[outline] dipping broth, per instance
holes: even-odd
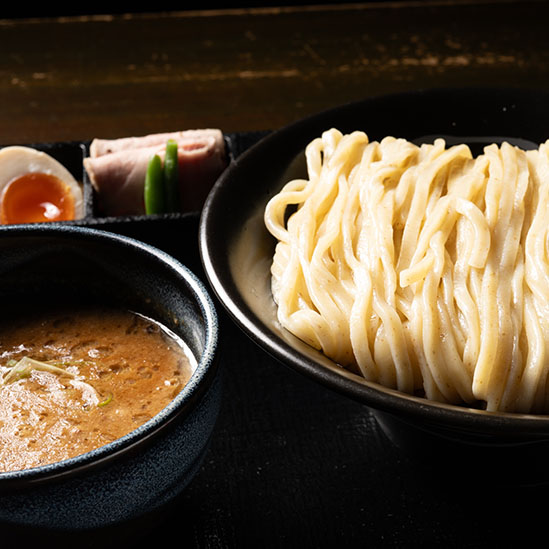
[[[129,311],[105,309],[92,309],[75,311],[47,312],[16,317],[0,324],[0,465],[0,471],[13,471],[55,462],[79,455],[118,439],[141,425],[158,413],[178,394],[190,378],[196,364],[191,352],[180,338],[155,321]]]

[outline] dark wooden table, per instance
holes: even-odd
[[[217,127],[228,133],[268,131],[325,108],[366,97],[421,88],[489,85],[549,89],[549,2],[540,1],[453,1],[441,2],[392,2],[318,6],[58,17],[0,19],[0,144],[76,141],[197,127]],[[167,510],[120,529],[69,538],[81,547],[166,546],[209,548],[266,547],[515,547],[547,530],[539,490],[506,491],[476,483],[453,483],[452,474],[426,474],[386,439],[367,408],[310,382],[278,363],[250,342],[220,308],[225,389],[222,411],[211,446],[198,476]],[[201,271],[196,247],[178,250],[172,242],[168,250]],[[69,536],[49,534],[51,540],[61,544]]]

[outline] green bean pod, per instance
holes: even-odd
[[[178,146],[176,142],[171,139],[167,141],[166,146],[164,162],[164,174],[165,196],[166,200],[165,207],[167,212],[177,212],[179,209],[179,198],[178,155]]]
[[[161,158],[155,154],[150,158],[147,168],[144,189],[144,196],[145,210],[146,214],[160,214],[165,212],[165,205],[164,176]]]

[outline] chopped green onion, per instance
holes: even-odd
[[[112,393],[109,393],[106,398],[98,403],[97,406],[100,407],[104,406],[108,404],[112,401],[113,397]]]
[[[159,156],[155,154],[149,161],[147,168],[145,180],[144,191],[145,212],[148,214],[159,214],[165,212],[164,182],[162,162]]]
[[[0,378],[0,385],[4,385],[24,379],[29,377],[34,370],[43,371],[59,375],[67,375],[74,379],[70,383],[78,388],[78,387],[92,394],[97,402],[96,406],[104,406],[112,401],[113,395],[109,394],[102,400],[97,390],[90,384],[77,376],[76,374],[56,365],[27,357],[22,357],[17,363],[13,359],[8,361],[7,365],[10,369],[8,373],[2,378]]]
[[[165,205],[166,212],[177,212],[179,208],[178,163],[178,147],[177,142],[171,139],[166,142],[166,147],[164,163],[164,174],[165,196],[166,200]]]
[[[57,374],[63,374],[75,377],[73,373],[48,363],[29,358],[30,357],[24,357],[12,366],[10,370],[2,379],[2,383],[5,384],[25,378],[29,376],[33,370],[39,370]]]

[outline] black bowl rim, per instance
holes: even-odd
[[[300,132],[313,128],[328,129],[325,120],[331,120],[339,113],[376,105],[380,102],[397,102],[403,99],[418,98],[437,98],[458,94],[472,98],[482,95],[510,103],[518,97],[549,101],[549,92],[532,89],[489,87],[465,87],[459,88],[432,88],[374,96],[336,106],[297,120],[267,134],[230,164],[211,190],[201,214],[199,225],[199,248],[204,270],[211,287],[228,313],[247,336],[269,354],[283,364],[325,386],[373,409],[421,422],[425,425],[448,426],[451,430],[497,436],[522,434],[525,439],[533,435],[549,437],[549,415],[494,412],[432,401],[386,388],[376,383],[369,382],[357,375],[344,371],[335,364],[333,371],[293,349],[290,344],[277,337],[261,322],[239,294],[230,274],[230,268],[226,262],[230,252],[220,253],[212,249],[215,238],[212,234],[212,226],[217,216],[223,216],[224,205],[219,202],[221,193],[242,168],[269,153],[270,149],[282,143],[290,141]]]
[[[15,236],[49,237],[54,236],[59,238],[97,240],[134,250],[161,264],[176,273],[179,279],[189,290],[205,319],[206,335],[204,350],[189,381],[177,396],[167,406],[148,421],[126,435],[110,443],[75,457],[49,464],[21,470],[0,472],[0,492],[16,490],[48,482],[54,482],[108,466],[144,447],[179,420],[192,411],[213,382],[218,366],[218,349],[219,329],[217,312],[213,301],[203,282],[187,267],[174,257],[154,246],[130,237],[99,229],[58,223],[37,223],[11,226],[0,226],[0,238]]]

